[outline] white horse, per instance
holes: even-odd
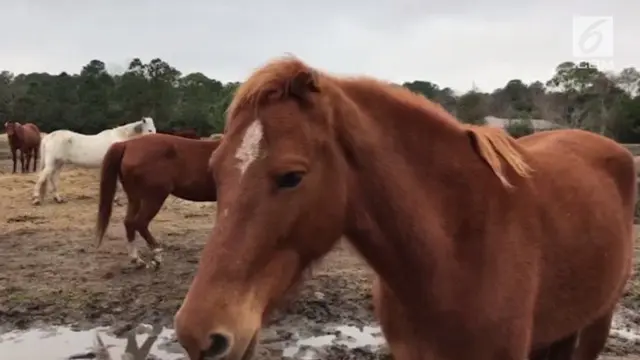
[[[141,120],[103,131],[93,135],[86,135],[67,130],[56,130],[43,137],[40,146],[40,173],[33,192],[33,204],[38,205],[42,202],[47,190],[47,184],[51,186],[55,202],[60,203],[64,201],[58,192],[58,181],[60,172],[64,164],[71,164],[82,167],[89,168],[100,167],[107,150],[113,143],[122,141],[139,136],[156,132],[154,121],[149,117],[145,117]]]

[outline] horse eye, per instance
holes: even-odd
[[[301,172],[289,172],[284,174],[277,177],[276,182],[278,188],[294,188],[300,183],[302,179],[304,174]]]

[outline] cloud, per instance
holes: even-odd
[[[517,5],[512,1],[498,0],[453,0],[436,3],[415,0],[337,1],[308,2],[289,0],[214,2],[195,0],[180,2],[165,0],[91,0],[83,2],[68,0],[27,0],[2,4],[4,18],[0,25],[1,39],[0,68],[16,72],[46,71],[51,72],[77,72],[90,60],[96,58],[104,61],[110,70],[121,72],[135,56],[147,61],[158,56],[185,73],[199,71],[223,81],[242,80],[256,67],[276,56],[291,52],[319,68],[337,73],[366,74],[393,81],[427,80],[459,90],[468,90],[474,83],[486,92],[502,86],[510,79],[520,78],[526,81],[547,80],[561,61],[576,60],[572,56],[572,15],[614,15],[615,32],[614,62],[617,68],[640,65],[640,49],[635,42],[640,26],[633,17],[640,9],[640,4],[619,1],[615,2],[578,1],[561,3],[545,0]]]

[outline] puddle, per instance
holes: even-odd
[[[127,342],[126,338],[118,338],[108,332],[108,327],[97,328],[87,331],[75,331],[68,327],[46,327],[21,331],[17,330],[0,334],[0,354],[8,354],[12,360],[31,360],[42,359],[45,353],[47,359],[56,360],[65,360],[72,356],[90,353],[95,351],[94,345],[97,330],[110,355],[113,360],[121,359]],[[172,338],[173,330],[169,329],[163,329],[149,353],[163,360],[173,360],[186,359],[179,347],[174,346],[175,343]],[[141,345],[148,336],[147,334],[136,335],[137,344]],[[94,358],[87,355],[87,359]]]
[[[365,326],[361,329],[353,326],[337,326],[329,330],[327,335],[316,336],[297,340],[295,345],[284,348],[282,355],[285,358],[290,358],[309,359],[316,358],[316,350],[329,345],[342,345],[351,349],[362,347],[366,347],[373,350],[386,342],[385,341],[379,327]]]
[[[264,330],[261,337],[261,347],[268,349],[270,354],[277,355],[268,359],[308,360],[329,359],[339,358],[336,351],[358,352],[358,354],[376,354],[380,352],[385,343],[379,326],[365,326],[361,328],[353,326],[307,326],[295,327],[280,326]],[[128,340],[123,337],[117,337],[110,332],[108,327],[100,327],[85,331],[74,331],[70,327],[58,326],[0,333],[0,354],[7,354],[11,360],[40,360],[45,356],[47,360],[66,360],[75,355],[87,354],[87,359],[96,357],[89,353],[95,353],[96,332],[98,332],[110,355],[112,360],[120,360]],[[640,333],[639,329],[640,315],[627,309],[622,309],[614,316],[608,348],[609,352],[622,354],[637,353],[640,349]],[[166,328],[158,329],[160,335],[151,348],[149,359],[174,360],[183,360],[187,358],[179,344],[175,341],[174,330]],[[145,341],[148,335],[139,331],[136,340],[139,347]],[[315,329],[311,334],[308,327]]]
[[[11,360],[32,360],[41,359],[46,354],[46,359],[57,360],[66,360],[73,356],[78,359],[83,358],[95,358],[95,351],[96,331],[99,335],[113,360],[121,359],[128,339],[114,336],[106,326],[84,331],[77,331],[65,326],[52,326],[35,329],[12,331],[0,334],[0,354],[10,354]],[[301,337],[297,331],[284,331],[288,336],[271,339],[267,347],[275,348],[282,357],[290,359],[320,359],[325,357],[320,355],[331,346],[345,346],[350,349],[357,348],[367,348],[372,352],[385,342],[379,327],[365,326],[361,329],[353,326],[329,326],[323,331],[324,335],[305,337]],[[173,329],[163,328],[157,340],[153,345],[149,354],[150,358],[166,360],[182,360],[187,359],[181,347],[175,340]],[[139,333],[136,337],[137,343],[140,347],[148,335]],[[87,357],[80,357],[85,353]]]

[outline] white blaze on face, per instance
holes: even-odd
[[[250,165],[258,158],[260,142],[263,137],[263,128],[259,119],[255,119],[246,130],[241,143],[236,152],[235,156],[239,161],[237,166],[242,176]]]

